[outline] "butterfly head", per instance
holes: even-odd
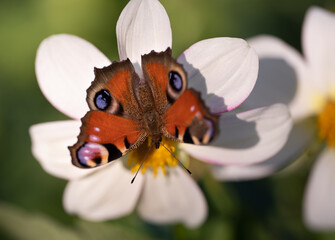
[[[155,147],[157,150],[160,146],[162,141],[162,137],[161,134],[157,134],[157,135],[151,137],[152,141],[152,145],[153,143]]]

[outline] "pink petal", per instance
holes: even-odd
[[[264,161],[277,153],[285,144],[292,126],[292,120],[286,107],[281,104],[277,104],[270,107],[256,109],[241,113],[221,115],[220,120],[220,133],[216,140],[208,146],[204,146],[189,144],[181,144],[180,147],[186,151],[192,156],[209,163],[223,165],[246,165]]]
[[[129,58],[135,66],[135,68],[140,74],[141,70],[140,66],[141,64],[141,55],[146,54],[154,50],[157,52],[163,51],[172,46],[172,33],[168,16],[163,6],[156,0],[131,0],[123,10],[118,20],[116,29],[119,53],[120,59],[123,60]]]
[[[134,174],[124,167],[121,160],[117,160],[107,166],[84,178],[69,182],[64,192],[63,202],[65,209],[68,213],[75,214],[83,218],[90,220],[99,221],[113,219],[130,214],[134,209],[141,191],[143,182],[143,177],[140,173],[133,184],[130,184]]]
[[[70,146],[77,142],[77,137],[79,134],[81,124],[80,121],[70,121],[62,121],[37,124],[30,127],[29,131],[32,143],[32,152],[34,156],[39,162],[45,171],[54,176],[70,180],[80,178],[88,174],[95,170],[81,169],[72,165],[70,153],[68,146]]]
[[[111,63],[98,49],[88,42],[78,37],[61,33],[60,35],[54,35],[44,40],[40,45],[37,52],[35,67],[36,69],[36,74],[39,86],[44,95],[53,106],[63,113],[73,118],[78,119],[84,116],[88,110],[88,106],[86,102],[86,90],[94,79],[94,67],[100,68]]]
[[[207,206],[206,201],[201,191],[189,174],[179,167],[178,166],[174,168],[171,168],[169,174],[165,176],[161,171],[155,178],[152,172],[146,172],[146,181],[143,192],[138,208],[140,216],[147,221],[157,224],[183,223],[188,227],[193,228],[202,224],[205,220],[207,216]]]
[[[207,106],[209,106],[212,112],[217,113],[229,111],[237,107],[248,97],[254,86],[257,78],[258,68],[258,58],[253,49],[249,46],[247,42],[241,39],[231,38],[214,38],[201,41],[193,45],[188,49],[178,58],[178,62],[182,63],[188,74],[189,86],[201,92],[202,96],[205,100]]]
[[[302,45],[304,53],[306,56],[308,64],[312,71],[312,79],[321,92],[325,94],[331,94],[335,99],[335,14],[318,7],[311,7],[306,14],[302,31]]]
[[[320,231],[329,231],[335,229],[335,204],[334,206],[335,198],[335,149],[333,148],[328,148],[323,151],[317,160],[309,178],[307,187],[304,199],[304,219],[308,227],[313,230]]]
[[[282,103],[288,105],[293,118],[295,120],[301,119],[311,115],[313,112],[313,94],[316,93],[314,84],[311,78],[309,69],[299,53],[294,49],[279,39],[271,36],[259,36],[249,40],[249,42],[259,56],[260,61],[258,78],[255,87],[250,95],[243,105],[248,109],[267,106],[277,103]]]
[[[230,181],[237,181],[252,180],[267,177],[278,171],[283,168],[296,159],[304,152],[316,137],[316,132],[315,123],[314,119],[306,119],[306,120],[295,124],[293,128],[290,133],[289,137],[283,148],[275,155],[267,160],[259,163],[242,166],[238,166],[230,165],[225,166],[217,165],[213,166],[213,174],[215,178],[219,180]]]

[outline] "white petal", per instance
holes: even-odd
[[[247,98],[254,86],[257,78],[258,68],[258,58],[253,49],[249,46],[247,42],[241,39],[231,38],[215,38],[201,41],[193,45],[182,54],[177,60],[183,65],[188,74],[189,83],[189,87],[200,91],[206,102],[206,105],[210,107],[211,111],[216,113],[229,111],[237,107]]]
[[[255,87],[250,95],[243,105],[250,109],[258,107],[262,107],[277,103],[283,103],[288,105],[293,118],[295,120],[303,118],[311,114],[313,110],[312,95],[315,91],[315,87],[312,81],[306,64],[299,53],[294,49],[279,39],[271,36],[261,36],[250,39],[248,42],[255,50],[259,58],[259,75]]]
[[[61,112],[73,118],[78,119],[82,117],[88,110],[88,106],[86,102],[86,90],[94,79],[94,67],[100,68],[111,63],[98,49],[88,42],[76,36],[62,34],[52,36],[44,40],[40,45],[37,52],[35,67],[37,79],[41,90],[50,103]]]
[[[120,60],[124,60],[128,58],[132,61],[137,71],[140,71],[141,59],[141,55],[146,54],[154,50],[157,52],[163,51],[172,46],[172,33],[169,18],[163,6],[156,0],[131,0],[123,10],[118,20],[116,30]]]
[[[314,166],[308,181],[308,183],[304,199],[304,219],[307,224],[311,229],[316,230],[335,230],[335,174],[334,176],[335,169],[335,149],[333,148],[331,149],[326,149],[322,152]]]
[[[292,126],[292,120],[286,107],[281,104],[277,104],[270,107],[257,109],[237,114],[223,114],[220,118],[220,133],[217,139],[209,146],[202,146],[190,144],[181,144],[180,147],[187,151],[191,155],[206,162],[223,165],[244,165],[264,161],[278,152],[284,145],[287,139]]]
[[[68,146],[71,146],[77,142],[77,137],[79,134],[81,124],[80,121],[74,121],[61,121],[38,124],[31,126],[29,130],[32,143],[32,152],[34,156],[39,162],[45,171],[52,175],[69,180],[79,178],[92,172],[94,170],[86,169],[81,169],[72,165],[70,153]]]
[[[152,172],[146,172],[146,181],[143,194],[140,200],[138,208],[139,213],[142,218],[150,222],[158,224],[165,224],[182,222],[188,227],[193,228],[202,224],[205,220],[207,216],[207,206],[206,201],[200,189],[186,171],[177,166],[173,169],[171,169],[170,174],[166,176],[160,171],[155,178]]]
[[[309,66],[313,71],[313,79],[316,85],[325,93],[331,91],[335,91],[335,14],[317,7],[311,7],[306,14],[302,31],[302,45],[304,53],[306,56]]]
[[[275,155],[267,160],[263,162],[248,165],[244,166],[223,166],[217,165],[213,166],[213,174],[215,178],[219,180],[230,181],[236,181],[251,180],[263,178],[268,176],[272,174],[280,169],[284,167],[296,159],[302,154],[316,137],[316,132],[315,123],[314,119],[306,119],[305,121],[295,124],[284,147]]]
[[[97,221],[113,219],[130,214],[134,209],[141,191],[143,182],[143,177],[140,173],[132,185],[131,182],[134,174],[124,167],[121,160],[117,160],[109,165],[84,178],[78,180],[70,181],[65,190],[63,198],[63,202],[65,209],[68,213],[75,214],[85,219]]]

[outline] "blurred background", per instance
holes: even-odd
[[[157,226],[143,222],[136,213],[118,220],[96,223],[82,220],[65,213],[62,206],[62,196],[66,181],[59,179],[47,174],[31,154],[31,145],[28,129],[32,124],[43,122],[69,119],[51,106],[44,97],[39,89],[34,72],[35,51],[42,40],[52,34],[65,33],[77,35],[91,42],[112,60],[118,60],[115,30],[116,23],[119,15],[128,1],[120,0],[0,0],[0,107],[1,161],[0,172],[0,239],[197,239],[319,239],[326,240],[335,239],[335,233],[315,233],[308,230],[302,222],[302,201],[305,184],[317,151],[311,151],[305,160],[291,171],[276,174],[269,178],[250,182],[228,183],[217,182],[208,173],[199,183],[204,192],[209,204],[209,216],[204,225],[197,229],[190,230],[181,225]],[[305,13],[309,6],[316,5],[335,11],[335,0],[329,0],[205,0],[161,0],[170,18],[173,34],[173,53],[175,57],[192,44],[203,39],[224,36],[247,38],[264,33],[274,35],[282,39],[300,51],[301,28]]]

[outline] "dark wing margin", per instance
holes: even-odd
[[[180,96],[166,113],[164,116],[164,124],[163,131],[164,135],[176,141],[180,142],[196,144],[206,144],[210,142],[215,138],[218,133],[218,116],[211,114],[207,107],[205,105],[200,96],[200,93],[192,89],[188,89]]]

